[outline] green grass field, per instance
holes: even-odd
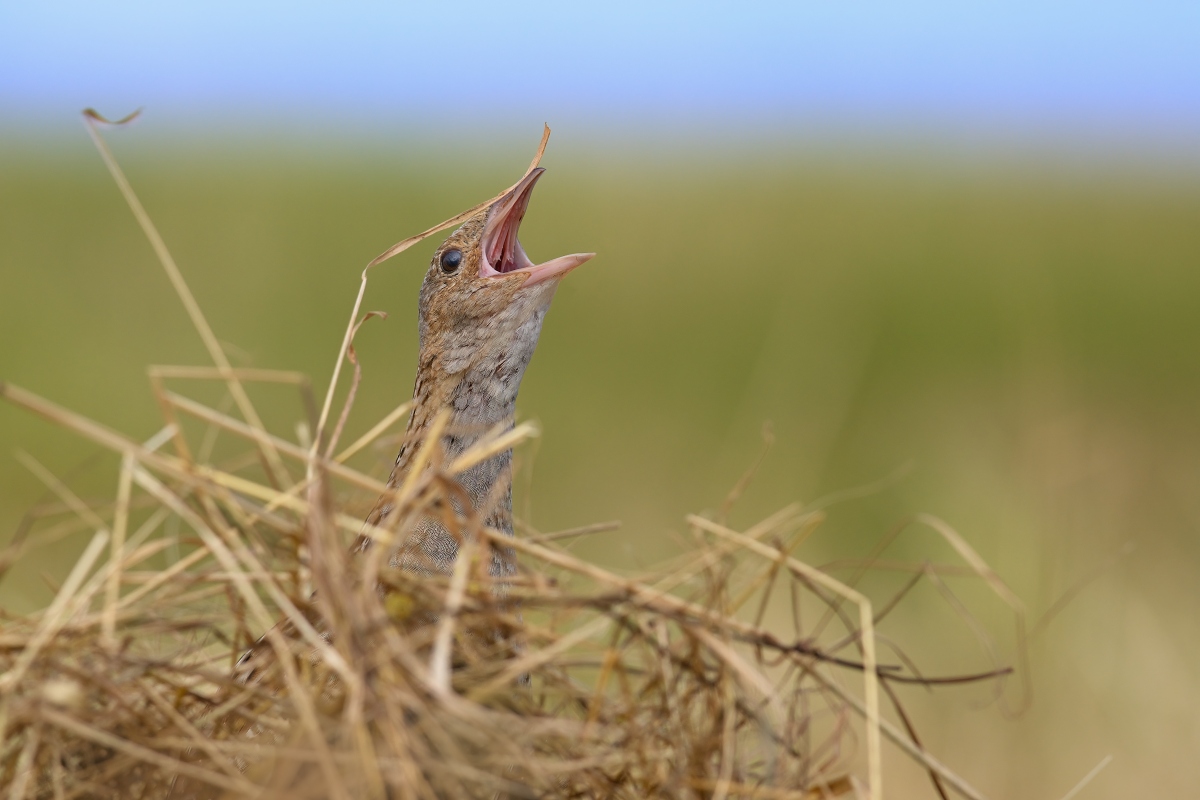
[[[684,513],[717,507],[761,447],[761,428],[769,420],[777,441],[732,519],[746,525],[782,506],[897,476],[879,491],[832,508],[829,523],[803,553],[813,563],[864,553],[895,524],[920,510],[941,516],[973,543],[1038,616],[1081,581],[1090,581],[1032,643],[1034,708],[1016,721],[981,705],[988,693],[979,688],[910,694],[928,746],[992,797],[1057,798],[1110,753],[1114,762],[1080,798],[1183,797],[1200,777],[1193,754],[1200,748],[1200,636],[1194,623],[1200,589],[1200,173],[1100,165],[1056,168],[1051,156],[951,164],[928,155],[777,146],[738,156],[709,151],[626,153],[553,141],[521,239],[535,260],[585,249],[600,255],[562,285],[521,394],[521,416],[542,422],[544,438],[522,457],[516,511],[543,532],[618,518],[624,527],[580,545],[579,554],[632,568],[671,555]],[[533,143],[464,156],[446,147],[149,147],[136,130],[109,136],[216,331],[238,363],[306,371],[323,392],[365,262],[386,246],[494,193],[521,174]],[[146,364],[205,364],[204,350],[121,198],[80,132],[78,146],[9,146],[0,156],[0,377],[141,438],[162,426],[145,377]],[[376,270],[364,306],[391,314],[366,324],[357,340],[365,374],[350,433],[363,430],[410,394],[416,347],[416,293],[433,241]],[[30,452],[90,498],[113,494],[112,459],[12,407],[0,407],[0,529],[4,538],[42,497],[41,485],[10,456],[15,447]],[[928,643],[913,654],[934,673],[981,665],[969,633],[926,586],[890,630]],[[69,539],[0,584],[0,600],[23,611],[51,596],[38,568],[60,577],[83,540]],[[929,531],[911,529],[884,555],[891,559],[951,558]],[[256,396],[283,436],[300,411],[292,396],[278,390]],[[895,756],[894,797],[915,796],[923,777]],[[1005,618],[976,587],[955,585],[1003,635]]]

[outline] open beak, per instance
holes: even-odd
[[[488,214],[482,240],[482,257],[480,261],[480,278],[495,277],[517,273],[526,274],[523,286],[527,287],[562,276],[592,258],[595,253],[582,253],[563,256],[535,265],[526,254],[518,239],[518,230],[529,204],[533,188],[545,170],[538,168],[533,170],[512,190],[493,205]]]

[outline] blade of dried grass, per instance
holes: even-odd
[[[189,445],[183,428],[180,424],[174,409],[167,400],[165,396],[166,389],[162,377],[151,372],[148,377],[152,392],[166,425],[172,432],[172,438],[174,442],[176,454],[187,463],[193,463],[197,460]],[[206,433],[200,456],[201,461],[206,461],[211,452],[211,447],[215,446],[216,431],[210,428]],[[225,397],[232,397],[227,392]],[[223,406],[225,398],[221,398]]]
[[[995,642],[981,622],[972,614],[966,605],[941,578],[934,574],[928,572],[925,577],[938,591],[950,607],[968,627],[982,647],[991,663],[994,670],[998,670],[1003,666]],[[997,686],[997,692],[1002,692],[1002,686]]]
[[[975,789],[926,750],[916,745],[902,732],[886,719],[879,717],[879,728],[885,736],[908,755],[928,769],[934,771],[954,789],[969,800],[987,800],[986,796]],[[813,669],[808,673],[821,682],[823,687],[833,693],[849,707],[865,719],[868,719],[868,709],[859,698],[843,689],[834,681],[817,669]]]
[[[528,537],[528,541],[541,544],[557,541],[568,538],[572,538],[600,533],[615,531],[621,528],[622,523],[618,520],[597,523],[545,534],[537,533]]]
[[[149,451],[157,451],[173,437],[174,433],[174,428],[168,424],[148,439],[143,442],[142,447]]]
[[[362,325],[371,318],[378,317],[386,320],[388,313],[380,311],[372,311],[366,313],[360,321],[356,324],[351,332],[349,344],[346,351],[346,357],[354,367],[354,371],[349,389],[340,414],[325,450],[325,458],[331,458],[339,440],[355,400],[362,375],[362,370],[353,345],[353,341]]]
[[[253,440],[261,439],[267,441],[282,454],[290,456],[302,461],[307,461],[310,457],[309,453],[299,446],[271,434],[259,431],[231,417],[224,415],[190,399],[167,390],[163,394],[171,405],[197,418],[219,426],[228,431]],[[332,474],[365,489],[379,493],[386,490],[386,486],[381,482],[327,458],[318,458],[318,463]],[[305,482],[292,486],[293,490]]]
[[[63,766],[63,759],[59,743],[55,742],[52,750],[53,754],[52,763],[51,781],[54,793],[55,800],[65,800],[66,793],[65,786],[65,770]]]
[[[807,510],[799,503],[793,503],[786,506],[750,527],[742,535],[752,539],[759,540],[773,531],[782,532],[793,522],[802,520],[806,517],[811,517],[817,525],[826,519],[824,512],[814,512]]]
[[[667,623],[663,620],[654,620],[653,625],[653,636],[658,646],[655,661],[660,671],[663,690],[663,697],[667,704],[671,731],[669,740],[680,742],[686,741],[686,731],[680,699],[674,690],[676,685],[675,680],[676,673],[669,652],[670,639]]]
[[[150,218],[99,131],[97,124],[122,124],[134,117],[112,123],[92,109],[86,109],[83,113],[85,125],[105,164],[150,243],[210,356],[224,379],[230,392],[247,422],[264,433],[265,427],[238,378],[233,374],[232,366],[156,227]],[[268,465],[268,473],[285,485],[290,482],[279,455],[268,443],[263,442],[263,453]]]
[[[915,520],[924,524],[940,535],[987,584],[992,590],[1013,612],[1015,619],[1017,660],[1020,666],[1017,671],[1022,691],[1020,703],[1009,713],[1016,714],[1028,708],[1032,700],[1032,686],[1029,680],[1029,670],[1026,628],[1027,611],[1025,605],[983,558],[978,554],[956,530],[946,522],[928,513],[916,514]],[[1002,694],[1001,702],[1006,701]]]
[[[365,778],[367,785],[365,793],[368,798],[385,798],[389,796],[375,742],[367,725],[363,724],[361,718],[350,721],[358,751],[358,765],[360,769],[360,774]]]
[[[223,757],[238,756],[254,756],[259,757],[279,756],[298,761],[316,762],[312,751],[302,747],[277,744],[260,744],[253,741],[233,741],[208,739],[208,746],[215,752],[220,753]],[[195,747],[196,743],[188,737],[159,736],[154,739],[155,746],[179,750],[187,750]],[[344,765],[353,765],[356,758],[350,753],[334,753],[335,762]]]
[[[768,702],[774,711],[781,715],[784,711],[782,701],[776,688],[765,675],[751,665],[727,642],[700,626],[689,627],[689,633],[701,641],[717,656],[729,666],[748,688],[753,688]]]
[[[215,443],[217,428],[210,426],[197,454],[193,455],[175,416],[175,411],[165,400],[163,379],[210,380],[224,380],[224,374],[218,368],[206,367],[162,365],[151,365],[147,370],[152,390],[174,438],[178,455],[188,461],[207,462]],[[230,373],[238,379],[252,382],[288,384],[297,386],[306,409],[310,415],[314,415],[311,382],[305,374],[293,371],[252,368],[234,368]],[[228,403],[233,403],[233,396],[227,392],[221,400],[221,412],[225,410]]]
[[[736,700],[731,682],[723,681],[723,688],[724,701],[720,771],[713,791],[712,800],[725,800],[729,793],[729,787],[732,783],[736,744],[734,739],[736,719]]]
[[[108,524],[103,520],[84,502],[52,473],[32,456],[18,449],[14,454],[15,458],[41,481],[73,512],[95,529],[108,532]]]
[[[217,487],[237,492],[247,497],[256,498],[296,512],[301,515],[306,515],[312,510],[308,501],[294,496],[288,492],[282,492],[262,484],[206,466],[198,465],[189,471],[173,459],[160,459],[149,464],[192,486],[210,489]],[[361,519],[336,511],[331,517],[341,530],[353,533],[365,532],[384,541],[390,541],[393,535],[391,531],[373,525],[364,525]],[[255,509],[257,515],[266,514],[266,506]],[[366,478],[360,474],[360,480],[374,480]]]
[[[259,368],[238,367],[232,368],[227,372],[215,367],[165,365],[152,365],[146,368],[148,375],[163,378],[205,380],[225,380],[227,375],[251,382],[282,383],[300,385],[310,385],[310,379],[306,374],[296,371]]]
[[[867,497],[883,491],[898,483],[914,470],[916,463],[910,461],[899,466],[890,474],[870,483],[837,491],[816,500],[809,504],[809,508],[815,510],[824,509],[836,504],[849,500]]]
[[[613,627],[613,643],[606,649],[599,673],[595,681],[595,687],[588,702],[588,710],[581,738],[585,740],[589,738],[603,708],[603,696],[618,661],[623,657],[621,651],[615,647],[617,637],[621,629]]]
[[[991,567],[966,541],[963,537],[947,523],[931,514],[920,513],[915,516],[916,521],[923,523],[934,530],[946,540],[972,569],[990,585],[995,593],[1016,611],[1024,615],[1025,611],[1024,604]]]
[[[782,789],[765,786],[754,786],[732,782],[726,785],[727,794],[737,797],[758,798],[764,800],[825,800],[847,794],[852,788],[850,781],[844,779],[836,783],[823,785],[810,790]],[[698,790],[711,792],[715,789],[717,782],[710,779],[688,778],[687,786]]]
[[[446,470],[449,475],[457,475],[505,450],[512,449],[527,439],[540,436],[540,427],[534,422],[525,422],[504,433],[495,432],[484,437],[474,445],[466,450],[450,463]]]
[[[1091,770],[1069,791],[1059,800],[1071,800],[1075,797],[1102,771],[1111,763],[1114,757],[1110,754],[1103,759]]]
[[[844,569],[860,570],[865,567],[877,571],[910,572],[920,574],[929,572],[948,577],[978,577],[978,573],[971,567],[957,564],[944,564],[928,562],[914,562],[890,560],[854,559],[840,559],[824,563],[819,566],[825,572]]]
[[[115,634],[117,607],[121,585],[121,553],[125,545],[126,530],[128,523],[132,482],[133,460],[129,455],[123,455],[119,474],[116,510],[114,514],[113,535],[110,561],[113,566],[107,579],[107,583],[101,632],[102,645],[111,651],[115,650],[117,646]]]
[[[10,736],[0,741],[0,763],[8,763],[15,754],[19,755],[18,752],[24,745],[24,740],[19,736]]]
[[[17,563],[33,550],[51,545],[67,537],[91,529],[87,523],[74,517],[69,520],[31,535],[20,535],[20,530],[0,552],[0,580]]]
[[[450,414],[449,409],[440,409],[429,425],[424,435],[424,439],[416,454],[403,482],[396,493],[396,503],[402,504],[414,495],[414,490],[419,481],[426,477],[425,469],[434,457],[434,453],[439,451],[441,446],[441,436],[449,422]]]
[[[343,463],[373,442],[397,421],[409,412],[412,405],[411,401],[407,401],[401,404],[352,444],[336,456],[333,460],[339,463]]]
[[[474,539],[467,538],[464,542],[456,560],[444,606],[438,622],[438,626],[430,658],[429,673],[432,692],[441,697],[446,697],[451,691],[451,655],[454,631],[463,603],[468,576],[474,565],[477,546]]]

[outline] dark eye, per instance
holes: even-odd
[[[447,274],[451,274],[457,271],[461,264],[462,260],[462,252],[458,249],[452,249],[443,253],[440,259],[440,265],[443,272]]]

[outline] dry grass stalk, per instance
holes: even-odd
[[[294,373],[232,368],[151,222],[101,140],[92,114],[88,126],[210,352],[216,367],[153,367],[150,376],[167,426],[148,442],[140,443],[17,387],[0,383],[0,395],[120,455],[115,503],[90,507],[36,462],[28,462],[62,501],[47,513],[72,516],[96,534],[50,606],[42,612],[4,620],[0,632],[0,782],[9,798],[442,797],[823,798],[851,793],[853,717],[862,717],[866,754],[865,797],[882,798],[881,738],[886,737],[930,771],[938,792],[981,796],[920,746],[890,687],[895,681],[930,682],[876,660],[873,605],[863,593],[792,555],[824,516],[793,505],[742,532],[722,522],[742,483],[716,520],[691,515],[697,547],[678,563],[637,580],[583,561],[558,545],[560,540],[611,530],[611,524],[503,542],[520,552],[521,574],[499,592],[487,572],[488,550],[499,534],[454,511],[455,475],[477,461],[538,434],[530,424],[490,437],[448,465],[435,425],[404,485],[397,491],[388,527],[366,532],[394,546],[421,514],[437,510],[464,541],[457,567],[449,579],[422,577],[388,568],[382,546],[357,559],[347,550],[366,509],[384,485],[349,462],[404,418],[402,405],[339,454],[324,434],[342,358],[318,415],[307,379]],[[268,432],[246,388],[259,380],[297,385],[314,426],[310,441],[293,442]],[[803,628],[797,615],[790,632],[763,622],[770,599],[783,594],[844,622],[839,635]],[[224,384],[241,420],[166,388],[166,381],[215,380]],[[969,569],[1008,601],[1016,599],[973,551],[940,521],[925,519],[955,546]],[[237,661],[259,636],[275,657],[240,668]],[[241,454],[219,462],[207,457],[216,439],[240,444]],[[882,686],[908,731],[887,722],[879,706]],[[181,414],[207,426],[200,447],[181,421]],[[341,352],[355,364],[351,349],[361,292]],[[10,565],[37,541],[19,541],[0,563]],[[163,524],[175,517],[190,533],[168,539]],[[46,540],[66,529],[60,520],[40,533]],[[862,699],[841,684],[848,677],[862,684]],[[858,608],[854,619],[839,613],[842,598]],[[392,248],[385,257],[418,241],[440,226]],[[167,548],[180,548],[177,561],[161,563]]]

